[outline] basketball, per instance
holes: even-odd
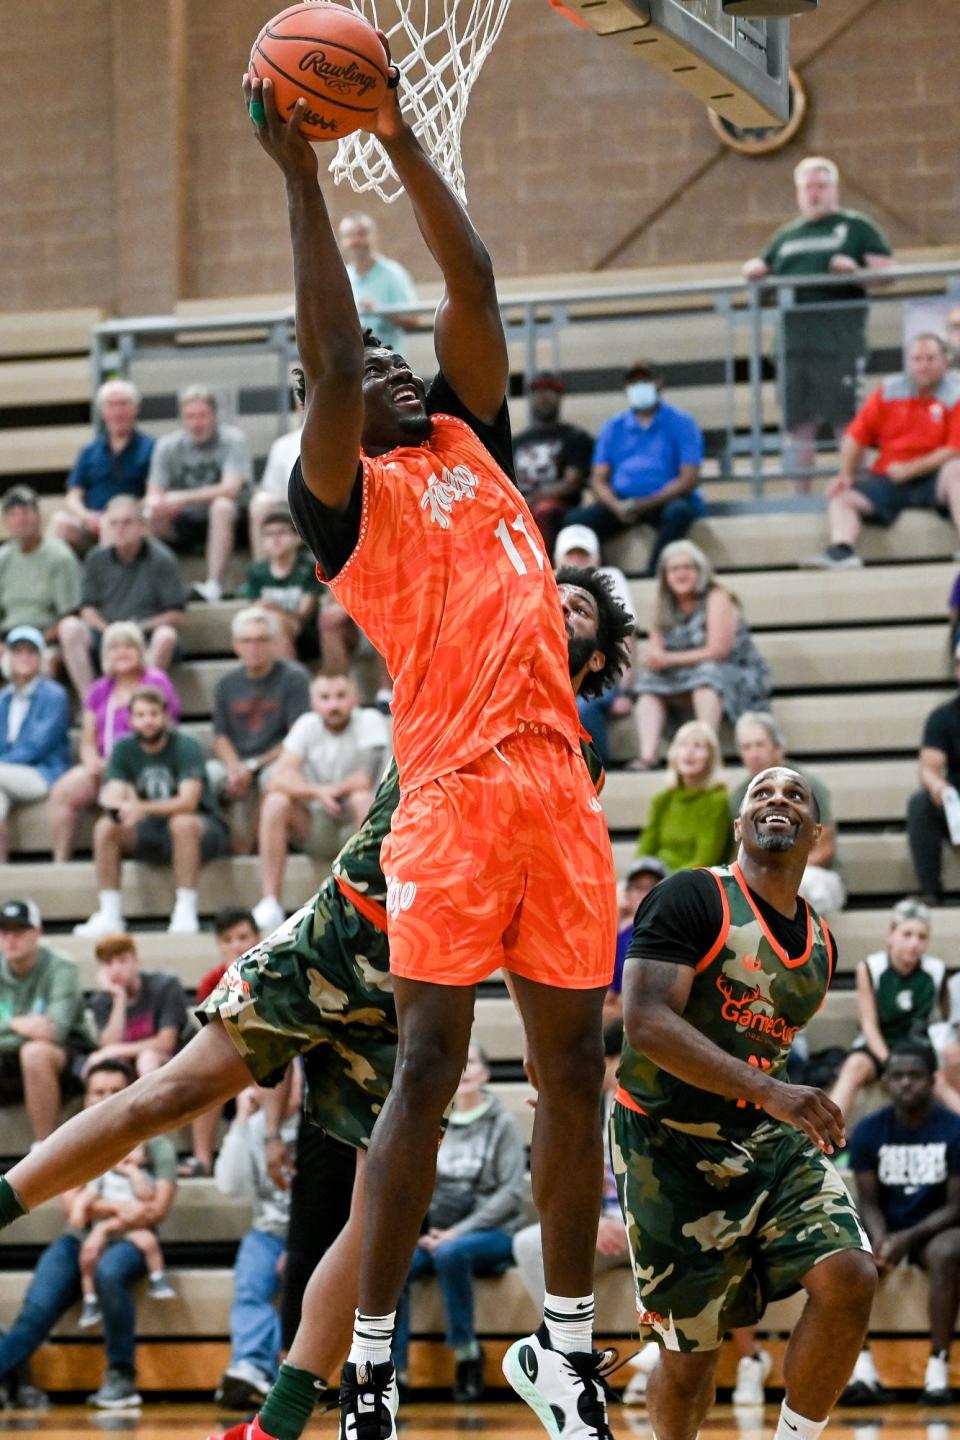
[[[384,47],[374,28],[352,9],[322,0],[309,0],[281,11],[264,26],[253,45],[250,60],[250,74],[273,82],[278,112],[288,120],[299,97],[307,102],[300,128],[312,140],[337,140],[357,129],[377,111],[387,90],[388,63]]]

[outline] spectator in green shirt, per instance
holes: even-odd
[[[797,289],[795,306],[784,313],[783,350],[786,370],[780,384],[789,446],[784,455],[784,466],[798,478],[798,489],[808,489],[815,459],[817,432],[823,423],[831,426],[838,441],[857,406],[857,390],[867,354],[865,289],[861,283],[835,286],[804,286]],[[853,275],[864,270],[882,270],[895,264],[890,244],[875,223],[863,214],[839,206],[839,170],[832,160],[814,155],[801,161],[794,171],[799,216],[778,229],[760,254],[743,265],[745,278],[756,281],[768,276]]]
[[[261,521],[261,543],[265,558],[252,561],[238,595],[275,614],[279,627],[275,651],[282,658],[308,660],[320,655],[320,637],[317,624],[320,597],[325,589],[317,578],[315,564],[305,551],[288,511],[278,507]]]
[[[18,485],[5,492],[0,507],[10,539],[0,547],[0,633],[5,635],[13,628],[26,625],[38,629],[48,643],[56,642],[58,625],[62,617],[79,609],[82,584],[81,568],[74,552],[60,540],[43,538],[43,528],[37,493],[25,485]]]
[[[61,1079],[74,1055],[90,1047],[83,1032],[79,976],[74,962],[42,943],[42,920],[38,906],[30,899],[13,899],[0,906],[0,1103],[24,1102],[35,1140],[45,1139],[58,1124],[61,1099]]]
[[[720,763],[720,750],[715,732],[703,722],[693,719],[679,728],[668,750],[668,784],[652,798],[645,825],[637,841],[637,854],[659,859],[672,872],[688,868],[723,864],[729,854],[732,841],[732,830],[726,786],[717,779]]]
[[[95,825],[93,843],[99,898],[98,910],[73,932],[92,938],[125,931],[120,888],[121,861],[126,855],[149,864],[173,867],[177,895],[168,928],[169,933],[194,934],[199,931],[197,886],[202,863],[229,854],[229,834],[225,821],[219,813],[208,782],[202,748],[196,739],[171,727],[167,697],[158,687],[143,685],[130,698],[130,722],[133,733],[114,744],[105,769],[101,803],[104,813]]]

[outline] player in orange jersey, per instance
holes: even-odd
[[[534,1196],[542,1219],[547,1290],[543,1326],[507,1354],[505,1373],[552,1433],[574,1440],[608,1440],[601,1355],[592,1351],[593,1259],[603,1173],[598,1111],[602,1073],[601,1007],[613,964],[616,924],[614,869],[605,823],[580,752],[578,718],[567,676],[566,635],[556,585],[535,523],[510,478],[512,461],[505,391],[508,361],[490,258],[461,205],[405,123],[393,89],[372,125],[406,189],[421,233],[445,280],[433,331],[440,371],[428,390],[399,355],[364,336],[318,181],[318,156],[299,131],[300,106],[286,124],[278,115],[271,85],[247,78],[244,86],[261,144],[284,174],[294,259],[298,337],[304,373],[305,411],[301,455],[290,479],[290,511],[318,560],[318,573],[384,656],[394,680],[394,741],[402,794],[382,856],[388,882],[388,932],[401,1040],[394,1089],[374,1132],[366,1167],[367,1205],[354,1338],[341,1379],[341,1440],[387,1440],[394,1435],[395,1385],[390,1353],[395,1308],[431,1195],[439,1126],[464,1066],[473,1018],[475,984],[501,967],[510,972],[540,1090],[532,1150]]]

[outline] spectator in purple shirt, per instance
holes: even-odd
[[[179,697],[167,673],[147,665],[145,638],[134,622],[120,621],[108,626],[103,635],[101,655],[104,673],[90,688],[84,701],[79,762],[60,777],[51,790],[48,807],[54,861],[68,862],[72,857],[76,829],[81,814],[96,807],[106,761],[115,742],[131,733],[129,701],[134,690],[143,685],[157,686],[166,695],[172,723],[179,721],[181,710]]]

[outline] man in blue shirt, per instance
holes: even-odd
[[[638,522],[655,528],[654,539],[648,562],[648,572],[654,575],[659,555],[666,545],[685,536],[693,520],[703,512],[703,502],[697,488],[704,449],[702,432],[692,416],[661,401],[662,377],[652,361],[638,361],[625,373],[628,408],[605,423],[597,440],[589,483],[597,502],[568,513],[566,524],[587,524],[601,540],[620,533]]]
[[[101,385],[96,396],[96,409],[102,423],[101,432],[80,451],[67,482],[66,508],[54,513],[49,532],[82,554],[99,542],[102,514],[110,500],[120,494],[143,499],[154,441],[136,428],[140,399],[136,386],[126,380],[112,379]]]
[[[928,1273],[931,1354],[927,1364],[922,1399],[929,1404],[949,1404],[948,1354],[957,1312],[960,1280],[960,1118],[933,1100],[937,1059],[925,1041],[909,1041],[892,1048],[883,1077],[893,1103],[862,1120],[850,1137],[850,1163],[856,1177],[860,1214],[871,1242],[881,1276],[905,1260],[922,1266]],[[884,1396],[869,1350],[862,1351],[842,1400],[851,1404],[875,1403]]]

